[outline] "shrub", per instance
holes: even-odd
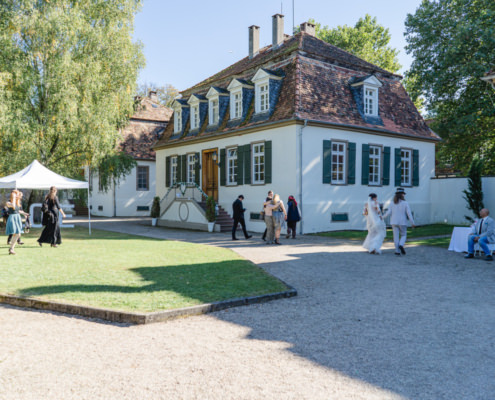
[[[151,212],[150,216],[153,218],[159,218],[160,216],[160,198],[157,196],[155,196],[152,203]]]
[[[207,199],[206,204],[206,217],[209,223],[210,222],[215,222],[216,219],[215,204],[214,198],[211,196],[210,195]]]

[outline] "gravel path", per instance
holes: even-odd
[[[124,326],[45,312],[29,311],[0,305],[0,399],[351,399],[494,399],[495,389],[495,264],[477,260],[464,260],[461,255],[430,247],[409,247],[407,257],[396,257],[388,243],[382,256],[364,254],[358,243],[309,236],[284,241],[284,246],[266,246],[259,240],[230,242],[228,235],[189,232],[148,227],[136,220],[95,220],[93,227],[157,237],[218,245],[231,248],[296,288],[300,294],[294,298],[145,326]]]

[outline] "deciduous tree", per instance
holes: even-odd
[[[137,95],[143,97],[149,95],[149,91],[155,91],[157,95],[159,103],[165,106],[170,107],[174,100],[179,94],[179,90],[172,85],[171,84],[159,85],[155,83],[144,83],[138,86]]]
[[[115,151],[120,128],[126,124],[131,113],[138,71],[145,64],[140,44],[132,42],[134,16],[140,5],[140,0],[13,0],[0,2],[0,72],[4,73],[3,98],[6,102],[0,112],[1,155],[0,172],[11,173],[36,158],[44,165],[64,174],[75,176],[80,168],[87,164],[97,167],[102,159]]]
[[[414,88],[424,96],[427,109],[436,122],[431,127],[444,139],[439,148],[440,162],[452,160],[457,168],[466,173],[474,157],[479,156],[483,161],[483,173],[495,173],[495,109],[493,89],[480,79],[484,74],[495,66],[495,2],[491,0],[424,0],[414,14],[408,15],[405,23],[406,27],[407,52],[413,55],[414,59],[408,74],[414,82]]]
[[[391,72],[395,73],[400,70],[401,66],[398,61],[398,56],[399,51],[393,48],[389,45],[391,36],[388,29],[377,23],[377,19],[366,14],[364,18],[360,18],[353,28],[346,25],[330,28],[327,26],[321,26],[321,24],[311,20],[316,26],[316,36],[321,39],[353,54],[379,67]]]

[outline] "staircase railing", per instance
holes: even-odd
[[[203,196],[206,200],[209,196],[204,192],[198,184],[191,182],[177,182],[171,185],[165,194],[160,200],[161,216],[165,212],[169,205],[178,197],[178,193],[180,193],[180,197],[191,198],[201,203]],[[169,198],[170,193],[175,193],[172,197]],[[199,199],[196,198],[196,194],[199,194]]]

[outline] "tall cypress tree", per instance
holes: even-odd
[[[468,207],[474,214],[476,219],[477,217],[478,219],[480,210],[484,208],[483,198],[482,181],[482,173],[483,163],[479,158],[474,158],[470,166],[468,177],[468,190],[464,190],[463,193],[466,195],[462,197],[468,202]],[[464,216],[468,221],[472,222],[475,220],[469,216]]]

